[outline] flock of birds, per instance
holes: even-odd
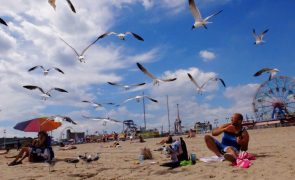
[[[126,36],[130,35],[137,40],[144,41],[144,39],[139,35],[135,33],[129,31],[129,32],[120,33],[114,32],[107,32],[99,36],[80,53],[76,49],[63,39],[64,38],[59,37],[61,41],[65,43],[68,47],[72,49],[77,58],[81,62],[86,63],[85,58],[85,54],[89,48],[93,46],[99,40],[112,35],[117,36],[121,40],[125,40]],[[208,20],[220,14],[224,10],[221,10],[203,19],[200,11],[196,4],[194,0],[188,0],[189,7],[195,21],[192,27],[193,29],[196,28],[203,27],[207,30],[207,24],[213,23]],[[138,102],[144,98],[150,100],[151,102],[158,103],[158,100],[155,99],[146,95],[140,95],[126,99],[122,104],[116,104],[111,102],[105,103],[100,103],[89,100],[83,100],[82,102],[89,104],[95,108],[99,108],[108,105],[115,106],[119,106],[134,100]],[[223,86],[226,87],[225,81],[219,77],[212,77],[205,81],[201,84],[189,73],[187,73],[189,79],[195,86],[198,93],[201,94],[203,93],[205,88],[208,83],[220,81]],[[68,91],[64,89],[58,87],[54,87],[48,90],[44,90],[43,88],[36,85],[26,85],[22,87],[31,90],[38,90],[41,94],[42,100],[52,97],[52,92],[55,91],[62,93],[68,93]],[[152,80],[152,84],[158,86],[162,83],[172,82],[178,79],[175,77],[164,79],[158,77],[153,74],[149,71],[141,64],[137,62],[137,67],[148,77]],[[44,76],[48,75],[49,72],[54,71],[59,73],[64,74],[63,70],[57,67],[53,67],[47,68],[41,65],[37,65],[27,70],[28,72],[35,71],[40,68],[43,72]],[[116,82],[107,82],[109,85],[119,87],[127,91],[134,88],[146,85],[145,81],[144,83],[136,83],[127,85]],[[270,29],[264,30],[261,34],[257,35],[255,29],[253,29],[253,35],[255,39],[254,45],[264,44],[263,39],[265,35]],[[261,74],[268,73],[270,74],[269,79],[270,81],[279,70],[278,69],[264,68],[257,72],[254,76],[260,76]],[[87,119],[98,120],[110,121],[115,122],[121,122],[108,117],[94,117],[82,116]],[[58,121],[67,121],[71,123],[76,124],[75,122],[68,117],[58,116],[53,117]],[[70,0],[66,0],[72,12],[76,13],[76,9]],[[49,4],[56,10],[56,0],[48,0]],[[0,23],[8,27],[8,24],[0,17]]]

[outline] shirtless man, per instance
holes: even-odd
[[[231,119],[231,123],[224,124],[217,128],[212,131],[212,135],[214,136],[218,136],[223,133],[223,137],[221,142],[220,142],[213,137],[209,135],[205,135],[205,142],[209,150],[210,150],[214,153],[219,157],[221,158],[223,154],[225,159],[231,162],[235,162],[238,154],[240,150],[245,151],[247,151],[248,147],[249,139],[249,135],[246,129],[242,127],[243,116],[238,113],[236,113],[232,115]]]

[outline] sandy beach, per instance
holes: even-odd
[[[194,165],[190,166],[180,167],[172,170],[159,166],[159,164],[169,160],[165,155],[158,152],[153,151],[154,160],[145,160],[143,164],[138,164],[138,157],[141,148],[146,147],[153,149],[160,147],[155,143],[160,141],[160,138],[148,139],[146,143],[140,143],[120,142],[122,148],[110,148],[111,143],[99,143],[78,145],[78,149],[66,151],[58,151],[55,146],[55,150],[57,161],[65,158],[76,157],[84,152],[93,153],[101,152],[99,160],[88,165],[80,161],[75,169],[74,164],[69,164],[62,161],[57,162],[52,172],[49,173],[47,164],[43,163],[30,163],[26,160],[23,164],[12,167],[8,167],[6,164],[11,159],[5,159],[4,154],[0,156],[1,168],[1,179],[96,179],[189,179],[281,179],[292,179],[295,175],[295,157],[293,150],[295,147],[295,142],[293,138],[295,135],[295,127],[285,127],[280,128],[249,130],[250,138],[249,153],[256,154],[257,158],[249,169],[243,169],[229,166],[229,162],[220,162],[208,163],[198,162]],[[189,153],[195,152],[198,157],[211,156],[212,154],[206,148],[203,139],[203,135],[197,135],[197,138],[185,139]],[[16,154],[15,149],[7,155],[12,155]]]

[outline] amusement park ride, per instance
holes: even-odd
[[[261,84],[256,93],[253,100],[253,108],[256,118],[255,124],[259,123],[276,121],[279,123],[291,123],[295,122],[295,79],[290,77],[282,76],[278,76]]]

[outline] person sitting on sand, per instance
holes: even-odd
[[[184,160],[188,160],[188,154],[186,144],[182,137],[181,137],[169,146],[167,148],[168,153],[172,156],[171,157],[172,162],[180,162]]]
[[[139,137],[139,141],[140,143],[144,143],[145,142],[142,136],[140,134]]]
[[[205,142],[209,150],[210,150],[215,153],[218,157],[222,157],[223,154],[225,159],[231,162],[235,162],[236,160],[237,154],[238,154],[240,150],[245,151],[248,149],[249,137],[249,135],[246,129],[242,127],[243,116],[238,113],[236,113],[232,115],[231,119],[231,123],[224,124],[217,128],[212,131],[212,136],[217,136],[223,133],[223,137],[221,143],[210,135],[205,135]]]
[[[23,159],[24,160],[27,156],[29,158],[29,162],[43,162],[47,160],[52,160],[54,157],[54,153],[51,146],[51,138],[46,132],[42,131],[38,133],[38,139],[34,140],[30,146],[21,148],[20,152],[12,162],[7,165],[9,166],[13,166],[19,164],[21,164]]]
[[[165,139],[164,139],[158,143],[157,142],[158,146],[160,143],[160,145],[167,144],[172,144],[173,142],[173,140],[172,135],[167,135],[169,136]]]
[[[188,133],[187,139],[188,138],[192,138],[196,136],[196,132],[192,129],[190,129]]]

